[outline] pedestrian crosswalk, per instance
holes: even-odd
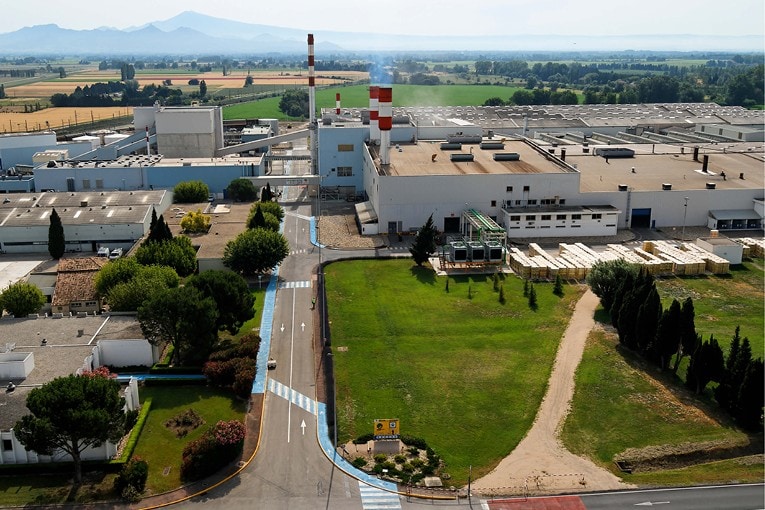
[[[317,404],[315,400],[309,398],[279,382],[273,379],[269,379],[268,386],[268,390],[276,395],[285,399],[312,414],[317,414]]]
[[[300,249],[298,250],[294,250],[290,251],[290,256],[291,256],[308,253],[306,249]]]
[[[363,510],[401,510],[400,498],[397,494],[382,490],[359,481],[359,487]]]
[[[279,289],[296,288],[311,288],[311,282],[307,280],[305,281],[295,281],[289,282],[283,281],[279,283]]]

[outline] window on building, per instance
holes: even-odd
[[[102,189],[104,188],[103,179],[96,179],[95,183],[96,187],[96,189]]]
[[[537,205],[537,200],[535,199],[532,199],[528,200],[528,205]]]
[[[524,192],[529,192],[530,190],[530,186],[524,186],[523,189]]]
[[[13,443],[11,439],[3,439],[2,446],[4,451],[10,452],[13,451]]]
[[[496,207],[497,203],[497,201],[496,200],[492,200],[491,203],[491,207]]]
[[[82,185],[83,189],[90,189],[91,185],[90,184],[90,180],[88,179],[83,179],[82,181]]]
[[[551,215],[541,215],[541,220],[543,221],[547,221],[551,220]]]
[[[513,192],[513,187],[511,186],[507,186],[506,188],[506,192],[509,193]]]
[[[71,302],[70,305],[71,308],[78,308],[82,306],[82,303],[78,302]]]
[[[566,201],[565,199],[559,199],[558,202],[559,205],[565,205]]]
[[[520,215],[514,215],[510,216],[510,221],[520,221],[521,218]]]
[[[581,225],[571,225],[571,228],[581,228]]]
[[[522,200],[515,200],[515,204],[516,206],[520,206],[522,204]]]
[[[564,220],[565,222],[566,216],[565,214],[564,214],[560,214],[556,215],[556,220]]]
[[[338,152],[353,152],[354,150],[354,145],[352,144],[338,144],[338,149],[337,147]]]
[[[353,171],[352,167],[348,166],[343,166],[345,167],[337,167],[336,172],[338,177],[348,177],[353,176]]]
[[[581,214],[572,214],[571,216],[572,220],[581,220]]]
[[[529,215],[526,217],[526,221],[535,221],[536,219],[536,215]]]
[[[594,214],[592,214],[592,219],[596,220],[594,219],[600,220],[602,218],[602,214],[596,213]]]

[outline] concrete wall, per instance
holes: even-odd
[[[195,108],[163,108],[155,112],[158,152],[168,157],[213,157],[217,148],[223,146],[222,125],[222,110],[218,107],[214,108],[204,107]]]
[[[31,372],[35,365],[34,360],[34,353],[30,352],[13,351],[9,352],[0,353],[0,379],[6,380],[17,379],[25,379]],[[5,338],[7,343],[13,339]],[[5,344],[1,345],[4,349]]]

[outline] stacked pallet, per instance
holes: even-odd
[[[508,252],[509,263],[512,270],[521,277],[527,279],[533,278],[535,274],[539,274],[541,270],[538,264],[517,248],[511,247]]]
[[[706,269],[706,262],[688,250],[682,242],[678,245],[664,241],[645,241],[643,244],[643,250],[673,263],[673,272],[678,275],[696,275],[704,273]]]
[[[761,238],[743,238],[736,241],[744,245],[743,257],[757,257],[762,258],[765,254],[765,239]]]
[[[598,254],[580,243],[572,244],[561,243],[559,246],[559,255],[562,259],[566,260],[573,266],[574,274],[573,278],[581,280],[585,278],[594,264],[603,260]]]
[[[699,257],[704,260],[706,264],[705,269],[713,274],[726,274],[730,272],[730,262],[726,259],[708,251],[694,244],[687,244],[688,251],[695,254]]]

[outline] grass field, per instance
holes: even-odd
[[[762,463],[744,466],[735,462],[717,463],[711,470],[700,466],[681,470],[648,472],[629,475],[619,472],[613,462],[614,455],[631,448],[717,440],[740,440],[744,438],[716,408],[697,398],[677,383],[666,383],[652,367],[631,353],[618,349],[615,334],[596,329],[590,336],[576,376],[576,388],[571,411],[562,430],[562,439],[566,447],[574,453],[586,456],[620,476],[628,483],[647,484],[682,484],[739,480],[763,481]]]
[[[436,278],[431,269],[414,267],[411,260],[333,262],[325,268],[335,360],[340,441],[345,441],[372,432],[374,418],[399,418],[402,434],[423,438],[444,460],[453,485],[465,484],[471,464],[475,478],[486,473],[517,445],[531,425],[544,392],[557,348],[572,308],[582,289],[567,286],[565,298],[554,297],[551,284],[536,285],[539,309],[533,312],[522,294],[523,281],[513,276],[503,279],[506,304],[500,304],[490,276],[450,277],[449,292],[445,291],[446,278]]]
[[[658,280],[657,285],[664,306],[668,307],[672,299],[676,298],[681,302],[690,296],[694,302],[696,330],[707,340],[710,334],[714,334],[724,352],[728,351],[736,326],[741,325],[741,337],[749,337],[754,357],[761,357],[765,349],[765,311],[763,307],[763,296],[765,296],[765,275],[763,259],[753,259],[741,265],[732,267],[730,276],[705,275],[692,277],[677,277]]]
[[[200,437],[205,430],[221,420],[230,420],[235,419],[243,421],[247,405],[242,401],[235,400],[231,393],[203,386],[150,387],[141,388],[141,399],[152,398],[152,407],[133,455],[148,461],[149,475],[147,483],[147,493],[155,494],[176,488],[181,485],[180,475],[181,453],[187,443]],[[202,416],[206,423],[182,438],[177,437],[163,424],[168,420],[191,408]]]
[[[415,85],[393,85],[393,106],[479,106],[492,97],[499,97],[506,101],[519,87],[462,85],[420,86]],[[368,85],[355,85],[353,86],[321,88],[316,90],[316,100],[317,108],[335,108],[335,94],[340,92],[342,108],[366,108],[369,104]],[[255,118],[285,118],[278,108],[280,98],[276,97],[224,107],[224,119]]]

